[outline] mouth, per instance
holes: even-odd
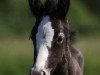
[[[35,68],[32,68],[31,75],[50,75],[51,70],[49,69],[41,69],[39,70]]]

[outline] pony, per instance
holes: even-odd
[[[83,69],[84,61],[82,53],[76,48],[73,45],[73,44],[70,39],[70,28],[68,18],[68,13],[70,6],[70,0],[29,0],[29,5],[32,12],[36,19],[35,25],[32,30],[31,35],[32,36],[30,36],[34,44],[34,63],[32,67],[31,74],[32,75],[83,75]]]

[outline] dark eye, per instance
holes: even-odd
[[[64,38],[64,34],[62,33],[61,33],[58,35],[57,42],[59,44],[63,43]]]

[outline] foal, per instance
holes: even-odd
[[[81,52],[73,47],[72,44],[73,43],[70,43],[69,25],[67,17],[68,12],[70,4],[70,0],[29,0],[29,2],[30,8],[36,18],[36,22],[31,34],[31,38],[34,44],[34,64],[32,68],[31,75],[83,75],[83,58]]]

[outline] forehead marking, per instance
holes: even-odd
[[[40,24],[38,28],[38,31],[36,35],[36,48],[38,53],[37,56],[38,54],[36,61],[35,66],[37,70],[40,70],[43,69],[41,70],[45,69],[46,65],[48,64],[47,61],[49,55],[48,48],[46,47],[51,47],[51,46],[53,39],[54,33],[54,29],[52,29],[52,28],[49,16],[45,16],[44,18],[43,16],[42,22],[41,20]],[[46,38],[43,37],[44,35],[45,37]]]

